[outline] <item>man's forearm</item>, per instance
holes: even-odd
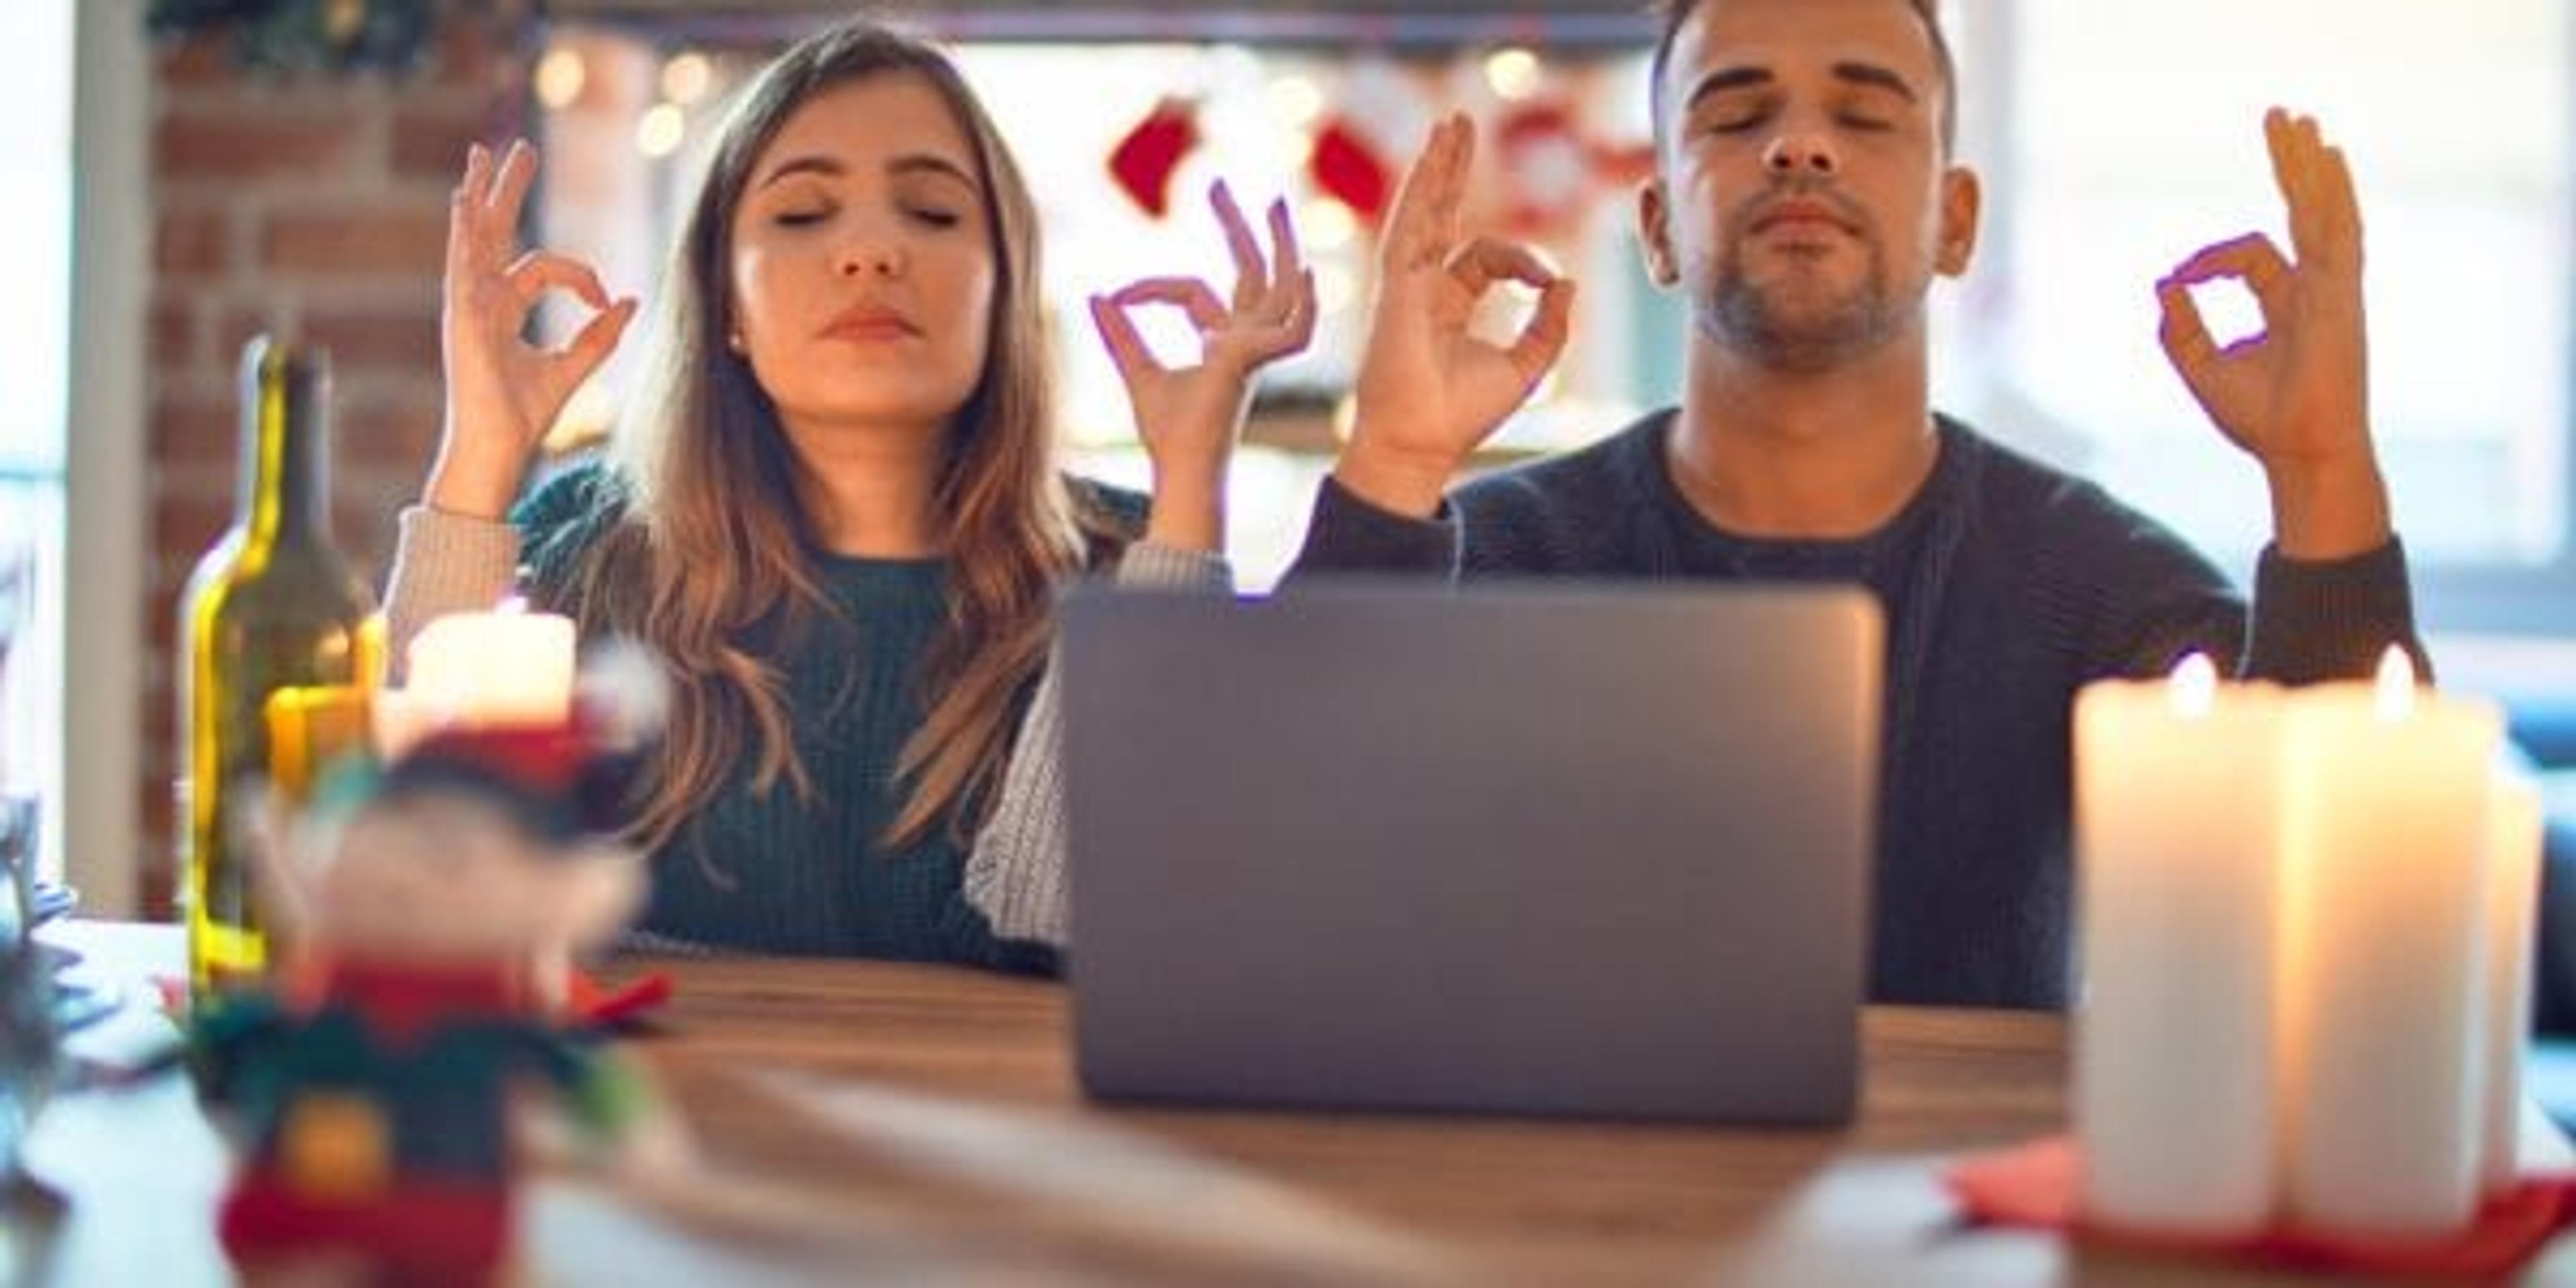
[[[2282,554],[2301,561],[2323,561],[2349,558],[2386,546],[2394,531],[2385,483],[2373,456],[2366,453],[2349,458],[2271,468],[2266,471],[2273,513],[2276,544]]]

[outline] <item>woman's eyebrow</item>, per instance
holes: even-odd
[[[786,178],[800,174],[814,174],[826,177],[838,177],[847,174],[847,169],[837,158],[816,154],[795,157],[781,162],[768,171],[753,187],[757,189],[769,187]]]

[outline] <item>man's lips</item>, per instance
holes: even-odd
[[[1806,232],[1820,229],[1846,233],[1853,231],[1850,224],[1828,205],[1810,200],[1792,199],[1776,203],[1764,209],[1752,222],[1750,230],[1757,234],[1778,230],[1793,232]]]

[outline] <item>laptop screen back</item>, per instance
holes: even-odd
[[[1848,1119],[1856,1096],[1856,1026],[1866,967],[1881,651],[1876,603],[1857,590],[1569,587],[1463,590],[1340,584],[1257,601],[1083,589],[1065,600],[1062,621],[1077,1060],[1086,1089],[1103,1096],[1219,1102],[1816,1122]]]

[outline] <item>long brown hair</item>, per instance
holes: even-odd
[[[735,327],[729,252],[733,227],[754,163],[787,120],[815,95],[865,78],[917,76],[945,101],[976,154],[996,269],[985,370],[947,430],[934,497],[947,576],[947,620],[920,664],[927,714],[898,756],[897,777],[909,791],[884,839],[894,847],[920,840],[945,816],[962,842],[989,814],[1024,690],[1042,665],[1051,637],[1052,585],[1115,544],[1110,516],[1074,496],[1057,470],[1035,207],[1022,175],[978,100],[945,55],[925,42],[870,21],[854,21],[805,39],[768,64],[742,93],[714,143],[705,177],[666,274],[641,388],[610,449],[628,508],[575,567],[565,605],[588,630],[628,635],[661,653],[674,673],[675,701],[665,749],[635,811],[634,837],[657,848],[718,792],[746,751],[755,750],[751,787],[766,794],[784,781],[809,802],[815,788],[795,749],[781,671],[758,654],[762,641],[794,640],[835,616],[807,559],[808,523],[798,499],[798,462],[748,363],[725,344]]]

